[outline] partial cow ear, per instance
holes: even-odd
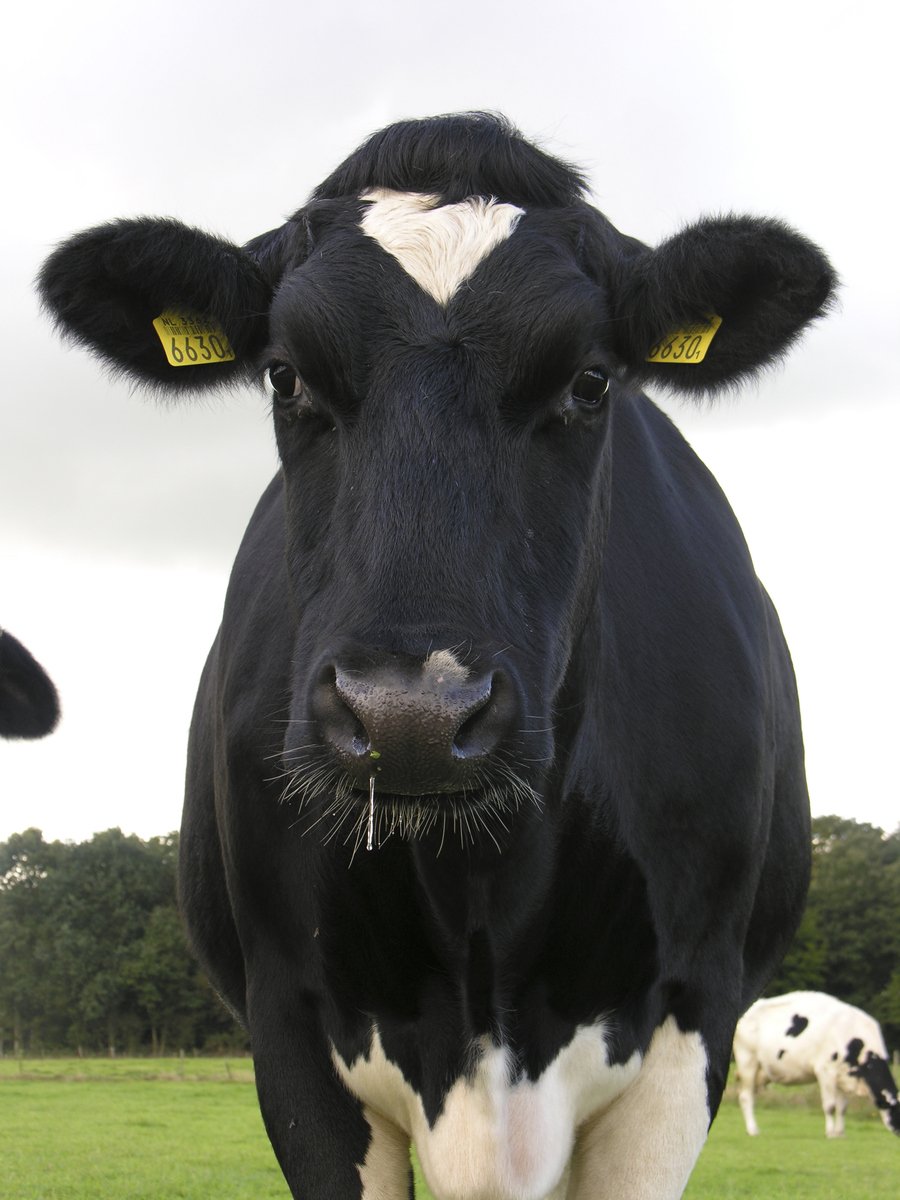
[[[142,382],[173,392],[204,390],[247,377],[266,341],[272,287],[249,254],[233,244],[171,219],[142,218],[115,222],[82,232],[60,246],[45,262],[38,281],[40,295],[62,332],[85,345],[112,367]]]
[[[60,716],[59,698],[55,687],[44,669],[21,643],[5,630],[0,629],[0,736],[8,738],[36,738],[45,736],[55,728]]]
[[[657,247],[621,259],[613,299],[617,348],[635,381],[661,383],[680,392],[705,393],[736,382],[781,358],[809,322],[826,312],[836,287],[836,275],[823,253],[810,241],[776,220],[730,216],[701,220]]]
[[[310,233],[305,211],[301,210],[281,226],[254,238],[243,246],[243,250],[253,261],[261,275],[273,290],[286,273],[302,264],[308,256],[310,247]]]

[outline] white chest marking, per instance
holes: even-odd
[[[474,272],[482,260],[513,233],[524,211],[516,206],[478,197],[454,204],[440,205],[438,196],[373,188],[361,197],[368,203],[361,224],[363,232],[377,241],[430,296],[445,306],[456,291]]]
[[[334,1064],[347,1087],[364,1103],[367,1111],[387,1119],[414,1141],[428,1184],[439,1200],[543,1200],[560,1185],[571,1157],[577,1128],[592,1114],[605,1109],[638,1075],[641,1057],[636,1053],[624,1065],[609,1065],[603,1022],[580,1030],[536,1081],[515,1079],[510,1051],[485,1041],[472,1048],[478,1059],[473,1073],[456,1081],[447,1093],[440,1117],[430,1127],[420,1098],[396,1066],[386,1058],[378,1030],[374,1029],[369,1055],[347,1065],[333,1049]],[[366,1163],[360,1168],[364,1183],[375,1185],[375,1159],[384,1159],[376,1125]],[[373,1186],[371,1195],[382,1194]]]

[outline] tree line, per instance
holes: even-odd
[[[812,820],[812,875],[807,905],[797,934],[780,968],[764,994],[775,995],[796,989],[825,991],[872,1014],[881,1023],[889,1049],[900,1050],[900,827],[887,836],[879,827],[834,816],[823,816]]]
[[[210,1052],[248,1048],[245,1036],[221,1006],[187,949],[175,899],[176,833],[144,841],[113,828],[81,843],[46,842],[39,830],[29,829],[0,844],[0,1053],[166,1053],[180,1050]],[[808,905],[797,937],[766,994],[802,989],[827,991],[870,1012],[881,1022],[890,1048],[900,1048],[900,829],[890,835],[870,825],[835,817],[819,817],[813,821],[812,878]]]
[[[0,844],[0,1053],[44,1053],[57,1050],[80,1053],[163,1053],[185,1049],[213,1051],[246,1047],[246,1038],[219,1003],[188,951],[176,903],[175,880],[178,838],[173,834],[145,841],[112,828],[82,843],[46,842],[38,829],[29,829]]]

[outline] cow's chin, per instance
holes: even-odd
[[[461,791],[437,791],[421,794],[396,790],[386,791],[364,789],[339,769],[315,768],[297,765],[284,773],[287,780],[281,803],[298,807],[293,827],[303,836],[317,837],[321,843],[344,845],[354,857],[359,850],[377,850],[395,839],[428,843],[438,853],[447,848],[493,847],[501,853],[514,820],[524,808],[540,811],[543,801],[534,787],[509,768],[482,779]]]

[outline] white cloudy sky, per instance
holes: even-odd
[[[395,118],[471,108],[504,110],[528,135],[587,169],[597,202],[620,228],[653,243],[700,213],[732,210],[783,216],[827,249],[844,279],[840,309],[810,335],[781,370],[713,411],[676,410],[676,418],[729,493],[789,636],[800,681],[813,807],[894,828],[900,818],[896,764],[899,721],[897,462],[900,434],[896,222],[896,15],[883,0],[759,0],[751,6],[683,0],[613,3],[458,0],[454,5],[338,0],[323,6],[276,0],[135,4],[117,0],[14,7],[5,18],[0,83],[5,121],[1,331],[8,381],[0,393],[0,622],[28,644],[54,675],[63,697],[64,720],[56,736],[35,744],[0,744],[0,838],[35,824],[49,837],[79,839],[115,824],[146,837],[178,827],[185,736],[198,672],[218,621],[227,572],[253,502],[275,467],[264,402],[255,393],[190,408],[162,410],[108,381],[85,355],[60,346],[37,310],[31,281],[48,249],[72,232],[115,216],[169,214],[242,241],[277,224],[366,134]]]

